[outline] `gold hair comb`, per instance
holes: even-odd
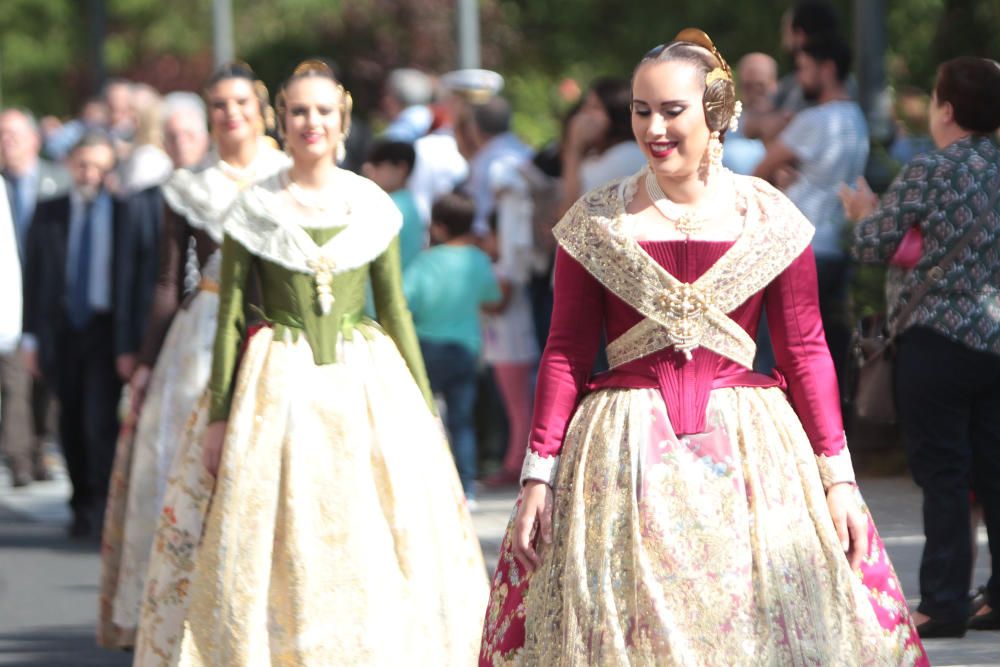
[[[711,85],[714,81],[723,80],[733,81],[732,70],[711,39],[704,31],[696,28],[686,28],[678,33],[673,41],[690,43],[710,51],[720,64],[720,66],[712,70],[706,77],[706,85]]]

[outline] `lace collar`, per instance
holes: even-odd
[[[237,182],[227,175],[217,151],[213,150],[201,166],[190,169],[176,169],[161,189],[168,207],[185,219],[191,227],[204,231],[217,243],[221,243],[223,234],[222,218],[241,190],[252,182],[268,178],[289,164],[289,159],[284,153],[274,148],[265,140],[259,140],[257,154],[246,170],[248,182]]]
[[[317,244],[301,224],[288,213],[282,212],[282,204],[277,200],[286,176],[281,172],[244,190],[223,219],[224,232],[256,256],[296,272],[312,275],[320,273],[334,275],[358,268],[372,261],[388,247],[398,234],[402,224],[401,213],[387,194],[371,181],[346,170],[340,170],[341,188],[344,198],[344,207],[330,209],[338,216],[325,226],[342,228],[341,232],[322,245]]]
[[[575,204],[553,231],[560,245],[605,287],[647,318],[608,346],[615,367],[672,345],[686,353],[704,346],[750,368],[754,351],[753,340],[726,315],[768,284],[806,249],[815,230],[787,198],[762,180],[738,176],[734,178],[736,215],[744,215],[743,233],[721,258],[693,283],[683,283],[655,262],[624,229],[625,208],[646,170],[593,190]]]

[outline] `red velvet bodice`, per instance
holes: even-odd
[[[695,349],[690,361],[671,347],[590,378],[590,373],[604,328],[611,342],[641,320],[641,314],[606,289],[561,247],[557,253],[554,305],[550,333],[540,368],[529,448],[541,456],[558,455],[569,421],[580,399],[588,391],[612,387],[659,388],[676,434],[689,434],[704,431],[709,393],[715,388],[739,386],[787,386],[789,397],[817,454],[833,455],[843,448],[844,440],[837,382],[820,319],[814,256],[809,248],[763,290],[755,294],[728,315],[754,338],[765,306],[778,369],[774,378],[754,373],[727,358],[704,348]],[[733,242],[683,241],[641,242],[642,248],[661,266],[681,281],[692,283],[725,254]]]

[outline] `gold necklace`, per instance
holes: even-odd
[[[671,222],[678,231],[686,236],[692,236],[703,230],[711,220],[710,218],[696,215],[683,209],[668,198],[657,181],[652,171],[648,171],[645,178],[645,185],[647,193],[652,203],[663,216]]]

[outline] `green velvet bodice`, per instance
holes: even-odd
[[[316,365],[335,363],[338,338],[361,335],[355,327],[364,319],[365,286],[370,275],[378,321],[395,343],[432,410],[433,400],[412,321],[401,287],[401,269],[398,238],[370,263],[334,275],[330,286],[334,300],[328,313],[322,314],[313,275],[296,272],[257,256],[227,235],[222,245],[219,312],[210,385],[211,400],[210,421],[222,421],[228,418],[239,353],[247,334],[248,313],[244,311],[244,294],[252,267],[259,277],[261,304],[259,315],[274,329],[274,340],[306,338],[312,350]],[[345,228],[310,228],[304,229],[318,245],[324,244]]]

